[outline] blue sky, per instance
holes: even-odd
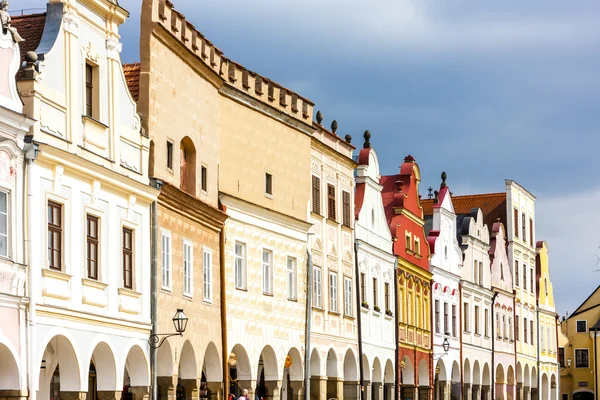
[[[406,153],[414,155],[422,168],[422,195],[428,186],[438,187],[440,172],[447,171],[449,185],[455,194],[504,191],[504,179],[514,179],[537,196],[537,238],[549,242],[552,278],[559,312],[572,311],[600,282],[596,255],[600,255],[600,216],[594,206],[600,203],[600,181],[597,177],[600,117],[600,24],[596,23],[600,8],[598,1],[531,0],[526,2],[510,0],[500,2],[407,0],[307,0],[301,1],[263,0],[173,0],[175,7],[230,58],[310,98],[323,113],[326,125],[337,118],[341,135],[352,134],[356,145],[362,144],[362,131],[370,129],[373,143],[380,157],[383,174],[395,173]],[[120,0],[120,4],[132,14],[121,28],[124,62],[138,61],[140,0]],[[11,9],[45,7],[44,0],[19,0]]]

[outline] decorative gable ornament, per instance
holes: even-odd
[[[0,17],[2,25],[2,29],[0,33],[0,105],[21,114],[23,109],[22,103],[17,90],[15,77],[20,67],[20,49],[18,43],[25,41],[18,33],[15,27],[11,26],[11,18],[7,11],[9,3],[5,0],[0,2]]]

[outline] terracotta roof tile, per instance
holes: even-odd
[[[473,208],[478,208],[482,210],[484,218],[484,223],[491,229],[495,221],[499,218],[502,223],[506,226],[506,193],[491,193],[487,194],[483,194],[456,196],[452,196],[452,201],[456,215],[469,214]],[[433,199],[422,199],[421,204],[425,215],[433,215]]]
[[[21,37],[22,37],[26,40],[20,43],[20,48],[21,62],[23,62],[25,54],[29,51],[35,51],[37,48],[41,40],[46,20],[46,13],[39,14],[34,14],[15,16],[11,16],[11,23],[17,30]],[[18,80],[20,77],[20,70],[17,76]]]
[[[139,83],[140,67],[140,63],[134,63],[130,64],[123,64],[123,70],[126,80],[127,85],[131,94],[135,101],[138,101],[139,97]]]

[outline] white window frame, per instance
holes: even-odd
[[[440,326],[440,301],[439,299],[435,299],[434,304],[434,311],[435,327],[435,331],[436,335],[441,333]]]
[[[186,239],[183,239],[182,253],[183,265],[183,292],[184,296],[193,297],[193,246],[192,242]],[[190,251],[186,254],[186,250]]]
[[[4,195],[6,199],[5,204],[6,208],[5,212],[0,211],[0,214],[5,215],[5,234],[0,234],[0,236],[5,237],[5,254],[0,253],[0,257],[5,258],[10,258],[11,254],[10,249],[11,244],[9,239],[11,235],[9,234],[10,230],[10,211],[11,205],[10,201],[11,199],[10,192],[4,190],[0,190],[0,195]]]
[[[246,261],[247,255],[247,250],[246,243],[238,240],[234,241],[234,284],[236,289],[246,290],[247,286],[247,282],[246,280],[247,274],[247,265]],[[238,244],[240,246],[242,253],[241,255],[237,253]]]
[[[322,308],[322,272],[321,267],[317,266],[313,266],[313,302],[312,306],[318,308]]]
[[[287,299],[291,301],[297,301],[297,258],[291,256],[287,256],[286,265],[286,283]]]
[[[170,231],[165,230],[161,230],[161,287],[163,290],[172,291],[172,252],[173,248],[172,243],[172,236]]]
[[[213,299],[212,270],[212,261],[213,263],[212,254],[212,249],[205,247],[203,249],[203,301],[208,303],[212,303]]]
[[[352,285],[352,280],[350,277],[344,276],[344,312],[346,316],[353,316],[353,298],[352,294],[353,290]]]
[[[274,254],[272,250],[267,248],[263,248],[262,253],[261,260],[262,270],[262,284],[263,294],[271,296],[273,295],[273,270]],[[268,255],[268,261],[265,260],[265,255]]]
[[[338,283],[337,272],[329,271],[329,285],[328,283],[329,290],[329,311],[334,312],[338,312]]]

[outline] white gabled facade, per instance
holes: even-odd
[[[150,379],[148,338],[151,330],[150,299],[150,208],[158,193],[148,185],[147,166],[149,139],[143,135],[135,103],[127,88],[120,61],[118,28],[128,13],[113,2],[102,0],[65,0],[48,3],[44,30],[35,55],[29,53],[19,86],[27,114],[36,120],[31,137],[38,156],[31,151],[27,177],[28,193],[27,224],[30,243],[29,377],[31,398],[47,399],[59,396],[64,399],[100,398],[104,400],[120,399],[124,390],[138,400],[147,396]]]
[[[460,348],[460,290],[459,285],[462,262],[462,253],[456,235],[456,218],[450,192],[445,182],[447,174],[443,173],[441,186],[433,203],[433,214],[426,226],[431,225],[427,238],[431,253],[430,262],[430,271],[433,275],[432,281],[433,353],[435,378],[434,383],[434,399],[446,399],[461,398],[461,367],[462,363]],[[444,349],[444,340],[448,341],[448,351]]]
[[[477,329],[462,330],[462,339],[463,387],[464,398],[471,399],[485,398],[481,395],[490,391],[492,357],[491,328],[492,303],[491,276],[489,254],[490,240],[488,227],[484,223],[484,218],[481,209],[475,208],[467,215],[461,215],[457,216],[458,235],[463,255],[463,266],[461,270],[461,304],[465,305],[473,317],[472,324],[476,317],[481,325]]]
[[[359,293],[360,304],[369,304],[365,307],[361,306],[363,367],[366,390],[370,399],[391,399],[394,395],[395,356],[396,342],[394,326],[396,294],[394,280],[395,257],[392,252],[392,240],[384,209],[381,193],[379,161],[375,149],[365,148],[360,151],[356,177],[355,212],[356,217],[355,234],[358,247],[357,254],[359,266],[360,280],[367,285],[363,293]]]

